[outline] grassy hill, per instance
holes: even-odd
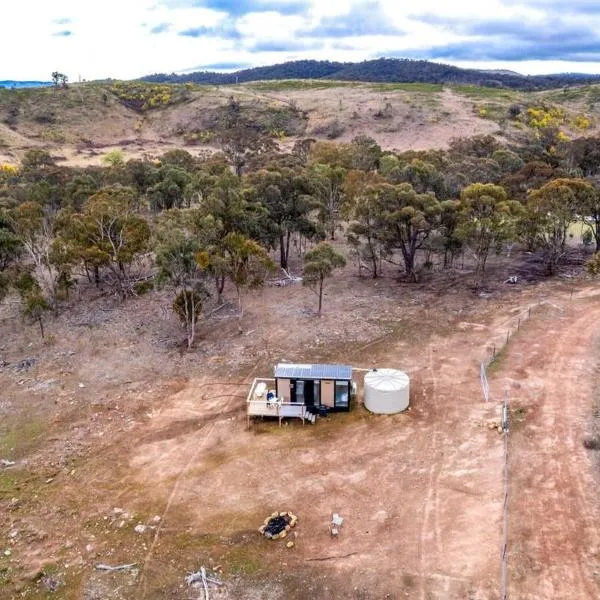
[[[216,148],[215,139],[221,126],[224,108],[233,96],[245,114],[264,133],[273,137],[284,149],[303,137],[349,141],[357,135],[370,135],[385,149],[412,149],[445,148],[453,137],[492,133],[505,142],[520,141],[549,125],[557,127],[569,138],[596,133],[600,122],[600,85],[584,85],[557,90],[527,91],[459,84],[360,82],[292,79],[253,82],[227,86],[133,82],[114,82],[73,84],[67,89],[42,88],[32,89],[0,89],[0,163],[16,163],[26,149],[42,146],[71,164],[97,164],[105,152],[121,147],[127,157],[156,156],[170,148],[185,147],[191,152]]]

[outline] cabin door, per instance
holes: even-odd
[[[314,406],[315,402],[314,393],[314,381],[304,381],[304,402],[306,406]]]

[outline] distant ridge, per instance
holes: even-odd
[[[32,81],[26,81],[4,80],[0,80],[0,88],[28,88],[47,87],[53,85],[52,82]]]
[[[392,83],[460,84],[528,90],[547,89],[600,82],[600,75],[589,75],[568,73],[552,75],[526,76],[515,72],[503,70],[492,71],[468,69],[422,60],[387,58],[382,58],[356,63],[346,63],[310,60],[293,61],[268,66],[245,69],[229,73],[205,70],[190,72],[183,74],[157,74],[141,77],[144,81],[160,83],[189,83],[224,85],[264,80],[301,79],[327,79],[345,81]]]

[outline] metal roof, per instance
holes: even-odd
[[[352,380],[352,367],[348,365],[318,364],[303,364],[279,363],[274,370],[274,374],[275,378],[293,379],[321,379],[348,380]]]

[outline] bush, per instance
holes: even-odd
[[[328,121],[320,125],[315,126],[312,131],[313,134],[323,136],[329,139],[335,139],[339,137],[344,133],[345,129],[338,119],[333,119],[335,120]]]
[[[583,445],[586,449],[591,450],[600,450],[600,436],[597,434],[590,436],[586,436],[583,441]]]
[[[134,284],[133,288],[134,292],[137,296],[141,296],[146,294],[152,291],[154,287],[154,284],[152,280],[148,280],[144,281],[141,281]]]
[[[515,119],[520,115],[522,110],[520,105],[516,104],[512,104],[508,109],[508,114],[510,118],[514,120]]]
[[[393,118],[394,111],[390,102],[386,102],[384,108],[380,109],[374,113],[374,119],[389,119]]]

